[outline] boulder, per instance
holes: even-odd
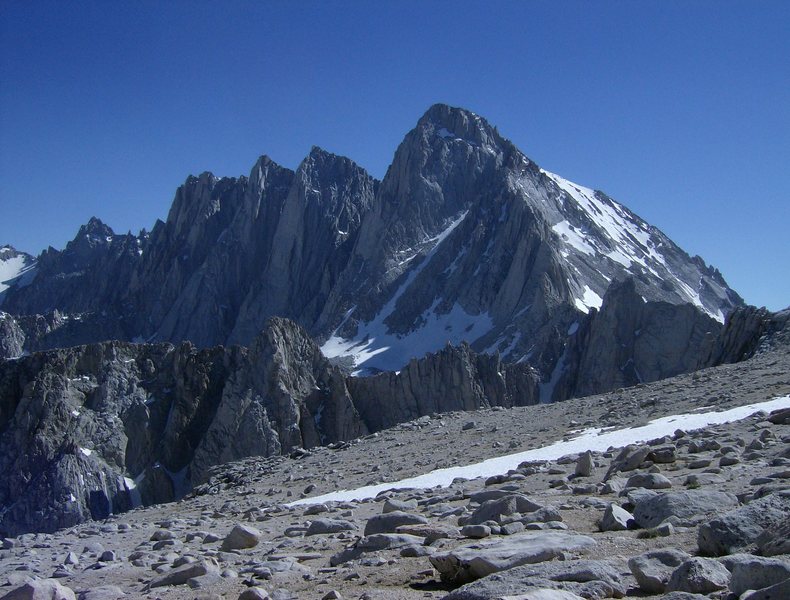
[[[620,531],[628,529],[634,522],[634,518],[632,514],[614,503],[610,503],[605,510],[599,525],[601,531]]]
[[[619,598],[625,595],[626,589],[621,576],[622,565],[613,562],[601,560],[572,560],[570,561],[550,561],[532,565],[525,565],[492,574],[464,585],[447,596],[442,600],[491,600],[503,598],[524,598],[536,593],[551,590],[560,593],[568,593],[587,598]]]
[[[575,475],[582,477],[586,477],[590,476],[594,468],[594,463],[591,451],[586,451],[579,456],[576,462],[575,471]]]
[[[257,528],[244,525],[236,524],[224,539],[221,548],[224,551],[242,549],[246,549],[254,547],[259,543],[262,534]]]
[[[631,444],[623,448],[613,460],[607,472],[604,477],[604,480],[607,480],[618,472],[630,471],[639,467],[646,459],[651,450],[649,446]]]
[[[642,590],[651,593],[661,593],[665,591],[667,584],[674,570],[690,557],[687,553],[671,548],[653,550],[631,558],[628,562],[628,567]]]
[[[667,592],[677,591],[693,593],[707,594],[728,588],[730,578],[730,573],[725,566],[715,560],[701,557],[692,557],[681,564],[672,572],[666,587]]]
[[[769,587],[790,579],[790,562],[782,559],[760,557],[749,554],[736,554],[721,559],[722,564],[731,572],[731,579],[729,585],[730,590],[739,596],[748,590],[758,590]]]
[[[312,521],[308,527],[305,533],[306,536],[337,533],[344,531],[353,531],[358,527],[353,523],[346,520],[332,519],[326,518],[328,519],[317,519]]]
[[[219,574],[218,566],[212,561],[203,560],[198,562],[183,565],[165,573],[151,581],[149,585],[150,588],[179,585],[185,584],[191,579],[200,577],[209,574]]]
[[[390,498],[385,501],[382,510],[383,513],[388,513],[397,511],[406,512],[417,509],[418,505],[416,500],[410,500],[406,501]]]
[[[790,493],[776,492],[715,518],[701,525],[698,531],[697,542],[701,553],[713,556],[720,556],[744,550],[754,545],[764,530],[774,529],[786,525],[790,511]]]
[[[503,516],[508,516],[518,513],[531,513],[542,509],[543,507],[521,494],[513,494],[496,499],[488,500],[475,510],[470,517],[463,524],[470,525],[482,524],[488,521],[493,521],[500,522]]]
[[[73,590],[61,584],[53,579],[35,579],[27,582],[5,594],[1,600],[76,600],[76,596]]]
[[[760,589],[742,596],[742,600],[773,600],[790,598],[790,578],[781,582],[766,588]]]
[[[626,487],[637,487],[654,490],[657,489],[668,489],[672,487],[671,481],[663,475],[659,473],[641,473],[633,475],[627,480]]]
[[[404,525],[427,524],[428,520],[424,516],[398,511],[394,511],[375,516],[367,521],[364,531],[365,536],[382,533],[392,533],[396,532],[397,528]]]
[[[766,529],[759,535],[756,541],[758,553],[764,556],[774,556],[784,554],[790,554],[790,520],[786,524]]]
[[[681,523],[694,523],[711,514],[719,514],[735,508],[740,504],[734,495],[724,492],[701,490],[686,490],[684,491],[660,493],[640,500],[636,503],[633,515],[638,526],[645,528],[653,528],[672,516]]]
[[[449,551],[431,556],[430,561],[440,574],[442,580],[456,585],[476,580],[487,575],[522,565],[552,560],[565,552],[585,549],[593,546],[597,543],[590,537],[577,534],[555,532],[519,533],[518,534],[490,542],[480,542],[459,547]]]

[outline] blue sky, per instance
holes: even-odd
[[[542,167],[585,185],[601,189],[657,226],[688,251],[713,264],[748,302],[778,310],[790,302],[790,3],[765,1],[471,2],[177,2],[53,2],[5,0],[0,4],[0,241],[35,254],[48,245],[62,247],[95,214],[119,232],[136,231],[166,217],[175,189],[188,175],[208,170],[218,175],[246,175],[260,153],[294,169],[314,144],[351,158],[381,178],[400,140],[433,102],[466,107],[485,117]]]

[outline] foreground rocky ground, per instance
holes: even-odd
[[[790,412],[760,413],[738,422],[687,432],[679,420],[676,433],[644,444],[526,464],[509,473],[473,480],[460,480],[445,488],[392,490],[370,500],[287,506],[292,501],[337,490],[402,479],[437,469],[544,446],[588,427],[623,428],[668,415],[703,410],[722,410],[790,394],[790,354],[777,350],[747,361],[607,394],[550,405],[429,416],[361,439],[286,457],[252,459],[215,468],[211,480],[180,502],[142,509],[50,534],[28,534],[4,541],[0,556],[0,597],[7,598],[162,598],[303,598],[438,599],[662,597],[790,598]]]

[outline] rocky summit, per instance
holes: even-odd
[[[0,255],[0,599],[390,599],[503,600],[647,597],[735,599],[790,598],[790,309],[776,313],[746,305],[717,272],[607,195],[543,170],[481,117],[463,109],[434,105],[405,137],[381,182],[352,161],[315,147],[294,172],[262,156],[246,178],[189,177],[177,191],[167,219],[140,233],[120,235],[93,217],[61,251],[51,247],[35,258],[3,245]]]

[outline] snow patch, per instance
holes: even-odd
[[[31,283],[36,271],[36,261],[29,262],[29,259],[24,255],[20,255],[10,258],[4,258],[2,257],[10,252],[10,248],[3,248],[4,252],[0,255],[0,294],[10,287],[15,281],[19,287],[23,287]]]
[[[440,469],[421,475],[397,481],[362,487],[352,490],[342,490],[310,498],[306,498],[291,502],[288,506],[316,504],[328,502],[357,501],[374,498],[383,491],[407,488],[423,489],[449,486],[455,478],[473,479],[505,473],[526,461],[542,461],[555,460],[563,456],[588,451],[605,451],[610,447],[620,447],[670,435],[680,426],[686,431],[705,428],[711,425],[727,423],[744,419],[758,412],[790,407],[790,396],[782,396],[768,401],[742,406],[719,412],[689,413],[669,416],[656,419],[643,426],[604,432],[599,428],[587,429],[572,439],[558,442],[539,448],[493,458],[471,465]]]
[[[340,326],[321,347],[323,354],[329,358],[348,356],[353,358],[356,368],[353,375],[359,375],[380,370],[394,371],[407,363],[411,359],[439,349],[446,343],[457,344],[463,341],[474,341],[492,329],[493,321],[487,312],[476,315],[467,313],[457,302],[447,312],[439,313],[439,299],[417,319],[418,325],[415,330],[405,334],[392,333],[384,322],[395,310],[399,299],[409,288],[424,269],[430,264],[441,244],[464,219],[469,211],[462,211],[442,232],[425,241],[434,245],[424,257],[408,274],[405,280],[381,310],[371,321],[359,324],[356,335],[348,340],[336,334],[355,309],[348,310]]]
[[[575,298],[575,306],[581,311],[588,314],[591,308],[601,309],[603,299],[588,286],[586,284],[584,287],[582,298]]]
[[[82,447],[80,447],[79,450],[84,456],[89,457],[92,455],[93,451],[90,449]]]
[[[659,278],[661,277],[650,262],[666,265],[665,259],[651,239],[649,226],[628,213],[622,206],[611,200],[599,196],[594,190],[569,181],[551,172],[540,170],[547,176],[562,190],[567,193],[586,214],[601,232],[612,241],[616,249],[606,255],[610,258],[629,269],[635,263],[641,265]]]
[[[596,252],[595,248],[589,243],[583,235],[566,220],[564,220],[552,226],[552,230],[556,232],[565,243],[570,245],[582,253],[594,256]]]

